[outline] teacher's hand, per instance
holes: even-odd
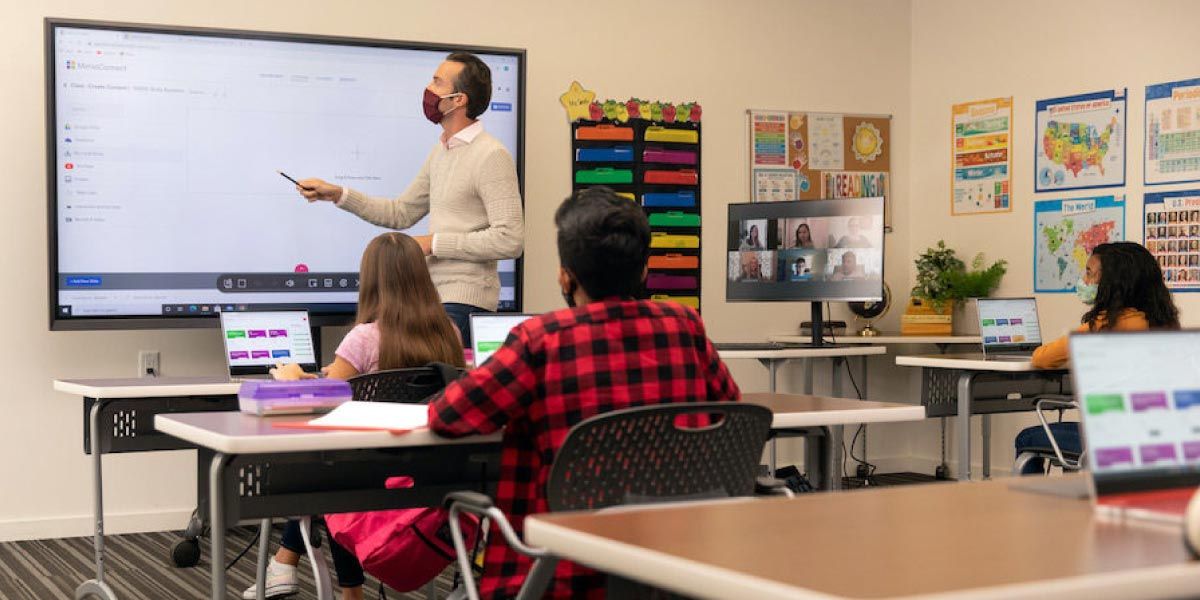
[[[299,181],[298,191],[310,202],[322,200],[327,201],[337,201],[341,196],[343,187],[329,183],[317,178],[307,178]]]
[[[433,235],[424,235],[422,236],[413,236],[413,238],[418,244],[425,256],[432,256],[432,243]]]

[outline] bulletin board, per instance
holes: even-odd
[[[747,110],[750,154],[749,184],[751,201],[776,201],[854,198],[884,196],[886,230],[891,231],[890,156],[891,142],[890,115],[758,110]]]

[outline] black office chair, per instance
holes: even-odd
[[[423,402],[463,375],[463,370],[444,363],[432,363],[428,366],[385,370],[354,376],[347,380],[351,387],[353,399],[357,401],[375,401],[414,404]]]
[[[552,465],[546,491],[550,511],[600,509],[619,505],[746,496],[761,490],[778,490],[779,483],[755,478],[774,415],[768,408],[749,404],[724,402],[652,405],[609,412],[578,423],[570,430]],[[451,529],[467,597],[474,600],[478,597],[457,515],[465,511],[494,521],[508,544],[535,561],[517,598],[540,598],[553,578],[557,559],[544,550],[524,545],[507,519],[488,496],[475,492],[456,492],[447,495]],[[711,424],[701,427],[679,426],[680,420],[708,416]]]
[[[1079,404],[1069,396],[1059,396],[1055,395],[1039,398],[1035,404],[1035,411],[1042,427],[1048,438],[1051,447],[1027,447],[1017,457],[1014,463],[1013,472],[1017,474],[1021,473],[1029,462],[1035,460],[1042,460],[1044,464],[1049,464],[1050,468],[1059,467],[1065,472],[1075,472],[1083,469],[1085,465],[1086,448],[1081,452],[1065,451],[1061,449],[1043,411],[1056,409],[1061,423],[1065,409],[1079,409]],[[1048,467],[1045,471],[1050,472]]]

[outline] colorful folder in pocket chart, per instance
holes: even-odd
[[[616,195],[627,199],[636,203],[637,202],[637,198],[635,194],[627,192],[616,192]]]
[[[616,169],[604,167],[601,168],[580,170],[575,173],[575,183],[598,184],[628,184],[633,182],[632,171],[627,169]]]
[[[649,170],[645,172],[643,179],[645,183],[652,184],[681,185],[696,185],[698,182],[698,176],[695,170],[691,170],[669,171],[665,170]]]
[[[693,235],[680,235],[668,234],[660,232],[652,232],[650,244],[650,248],[666,248],[689,249],[694,249],[699,247],[699,236]]]
[[[691,191],[680,191],[682,192],[652,193],[645,193],[643,196],[643,206],[657,208],[661,207],[680,208],[694,208],[696,205],[696,200],[695,193]]]
[[[696,152],[688,150],[670,150],[659,147],[647,147],[643,152],[643,161],[649,163],[692,165],[696,165]]]
[[[651,214],[648,218],[650,227],[701,227],[701,217],[697,214],[684,213],[679,211],[670,211],[668,212]]]
[[[633,129],[629,127],[620,127],[609,124],[601,124],[596,126],[578,127],[576,130],[576,140],[623,141],[633,141]]]
[[[654,255],[649,258],[648,265],[649,269],[699,269],[699,258],[695,256],[689,256],[678,254],[666,254],[664,255]]]
[[[698,132],[694,130],[680,129],[669,129],[659,126],[650,126],[645,130],[644,140],[648,142],[662,142],[685,143],[693,144],[698,143]]]
[[[576,162],[633,162],[633,151],[632,146],[615,146],[606,148],[580,148],[576,150]]]
[[[647,276],[646,287],[653,290],[695,290],[698,286],[698,282],[697,277],[688,275],[674,275],[658,273],[652,273]]]
[[[674,302],[695,309],[699,309],[699,302],[700,300],[698,296],[678,296],[663,294],[656,294],[651,296],[651,300],[669,302]]]

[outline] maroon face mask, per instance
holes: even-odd
[[[446,96],[439,96],[427,87],[424,92],[423,101],[423,107],[424,113],[428,120],[435,124],[439,124],[447,114],[442,112],[439,108],[440,100],[460,95],[462,93],[453,93]]]

